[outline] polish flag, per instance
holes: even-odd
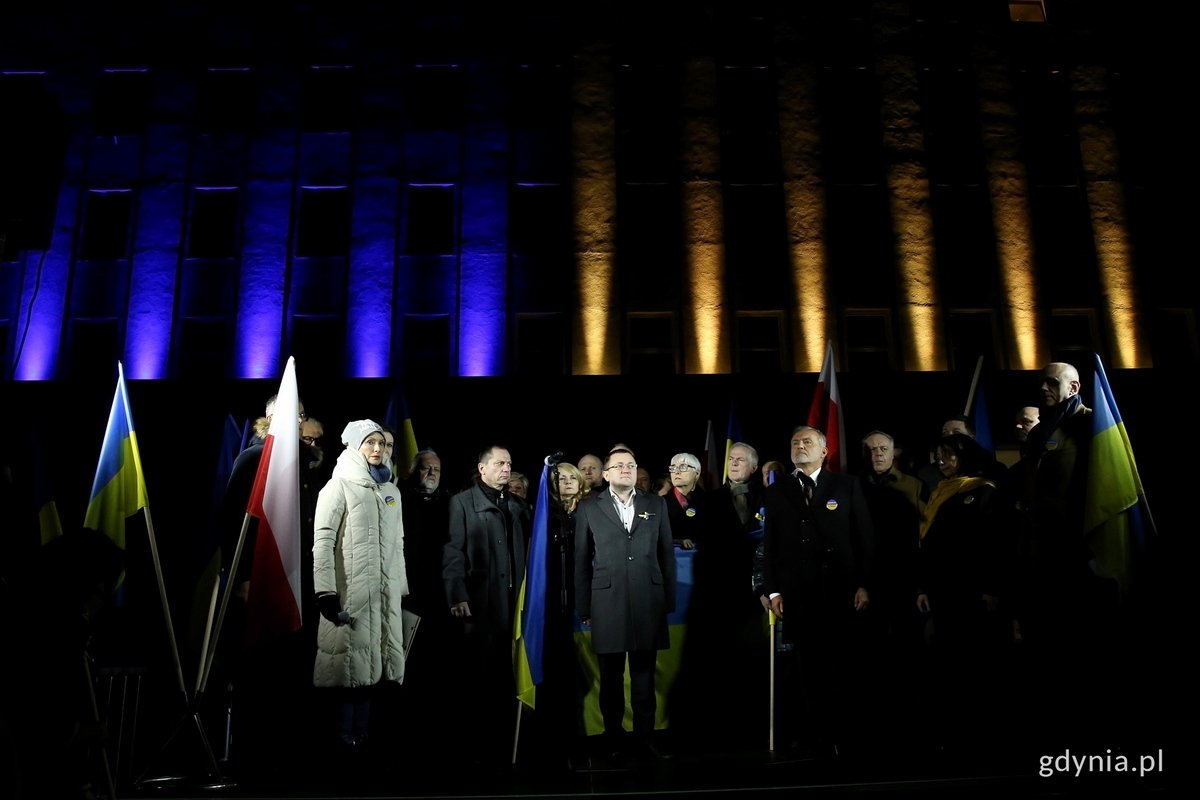
[[[806,424],[823,432],[827,441],[827,455],[824,467],[834,472],[846,472],[846,462],[844,425],[840,409],[841,401],[836,379],[836,369],[831,341],[827,346],[827,350],[814,395]]]
[[[301,628],[300,602],[301,574],[300,539],[298,397],[294,359],[289,357],[281,383],[246,512],[259,520],[255,541],[246,616],[246,642],[252,644],[267,635],[291,632]]]

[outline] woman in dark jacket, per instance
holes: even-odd
[[[589,493],[590,487],[577,466],[564,462],[552,467],[549,475],[550,507],[547,536],[546,581],[546,624],[544,632],[544,681],[539,689],[537,710],[548,709],[542,751],[552,768],[566,767],[583,738],[582,700],[587,689],[575,650],[574,538],[576,512],[579,504]]]
[[[979,713],[981,705],[994,696],[998,651],[996,647],[1006,629],[999,607],[1003,574],[996,507],[993,503],[997,485],[989,475],[996,461],[991,453],[965,434],[952,434],[939,441],[936,462],[943,477],[930,496],[920,526],[917,608],[931,619],[932,673],[927,685],[934,703],[932,723],[937,739],[961,741],[962,728],[972,718],[986,726]]]

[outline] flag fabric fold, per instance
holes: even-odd
[[[711,490],[718,488],[722,482],[723,470],[719,460],[723,451],[718,449],[712,420],[708,420],[707,423],[702,465],[703,471],[701,478],[701,485],[704,489]]]
[[[384,424],[395,431],[396,441],[393,456],[394,471],[402,478],[407,477],[418,450],[417,442],[409,409],[402,389],[398,385],[391,398],[384,416]]]
[[[298,395],[294,359],[289,357],[282,380],[246,512],[260,520],[255,538],[246,616],[246,640],[252,643],[265,636],[299,630],[301,623],[300,607],[301,567],[300,537]]]
[[[1148,535],[1153,533],[1153,522],[1128,435],[1099,356],[1094,354],[1095,368],[1093,391],[1093,436],[1090,448],[1084,517],[1085,538],[1099,566],[1118,583],[1123,595],[1129,591],[1135,554],[1145,548]]]
[[[548,483],[550,467],[544,464],[537,491],[532,520],[532,532],[525,576],[522,581],[514,630],[515,670],[517,698],[530,709],[535,708],[536,688],[543,680],[543,658],[546,611],[547,569],[546,565],[550,508]]]
[[[828,345],[822,368],[815,389],[806,424],[825,433],[828,453],[823,467],[835,472],[845,472],[847,467],[846,453],[844,449],[845,438],[844,423],[842,418],[840,394],[837,383],[833,349],[831,341]]]
[[[994,440],[991,428],[989,411],[983,386],[981,382],[976,390],[971,411],[971,420],[975,433],[975,439],[977,443],[990,452],[995,452]]]
[[[735,401],[731,400],[727,424],[724,457],[724,463],[722,473],[722,484],[728,483],[729,462],[732,446],[743,440],[742,428],[736,410]]]
[[[118,361],[118,381],[101,450],[93,487],[85,516],[84,526],[105,534],[121,549],[125,549],[125,520],[147,505],[147,495],[144,475],[123,372],[123,366]]]

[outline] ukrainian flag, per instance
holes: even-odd
[[[44,442],[39,429],[34,428],[32,432],[33,494],[34,507],[37,513],[41,544],[45,545],[63,534],[62,527],[45,458]]]
[[[146,486],[124,378],[122,365],[118,361],[118,382],[102,446],[94,484],[85,517],[85,527],[104,533],[121,549],[125,550],[125,520],[147,505]]]
[[[550,509],[548,483],[549,466],[545,464],[541,474],[534,507],[529,555],[520,591],[514,631],[514,651],[517,698],[531,709],[535,708],[536,686],[543,681],[543,659],[547,584],[546,563]]]
[[[417,442],[409,409],[402,389],[398,387],[390,399],[384,418],[384,423],[394,431],[396,436],[396,445],[393,458],[394,470],[401,478],[407,477],[418,450]]]
[[[688,613],[693,582],[693,561],[696,551],[676,547],[674,551],[676,562],[676,600],[675,611],[668,615],[670,649],[657,651],[655,681],[656,708],[655,729],[666,729],[669,725],[668,699],[681,665],[680,660],[686,638]],[[584,629],[576,614],[574,633],[577,659],[588,687],[583,700],[583,720],[586,735],[592,736],[605,732],[599,705],[599,683],[600,679],[598,659],[591,647],[591,631]],[[623,726],[626,731],[632,730],[632,713],[630,703],[630,676],[627,665],[624,680],[626,704]]]
[[[1129,591],[1134,554],[1144,549],[1147,535],[1153,532],[1153,525],[1129,438],[1099,356],[1095,354],[1093,437],[1090,450],[1087,487],[1084,511],[1084,528],[1086,540],[1099,566],[1118,582],[1123,596]]]

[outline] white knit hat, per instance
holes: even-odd
[[[341,434],[341,441],[346,447],[358,448],[371,433],[382,433],[382,427],[377,423],[369,419],[350,421]]]

